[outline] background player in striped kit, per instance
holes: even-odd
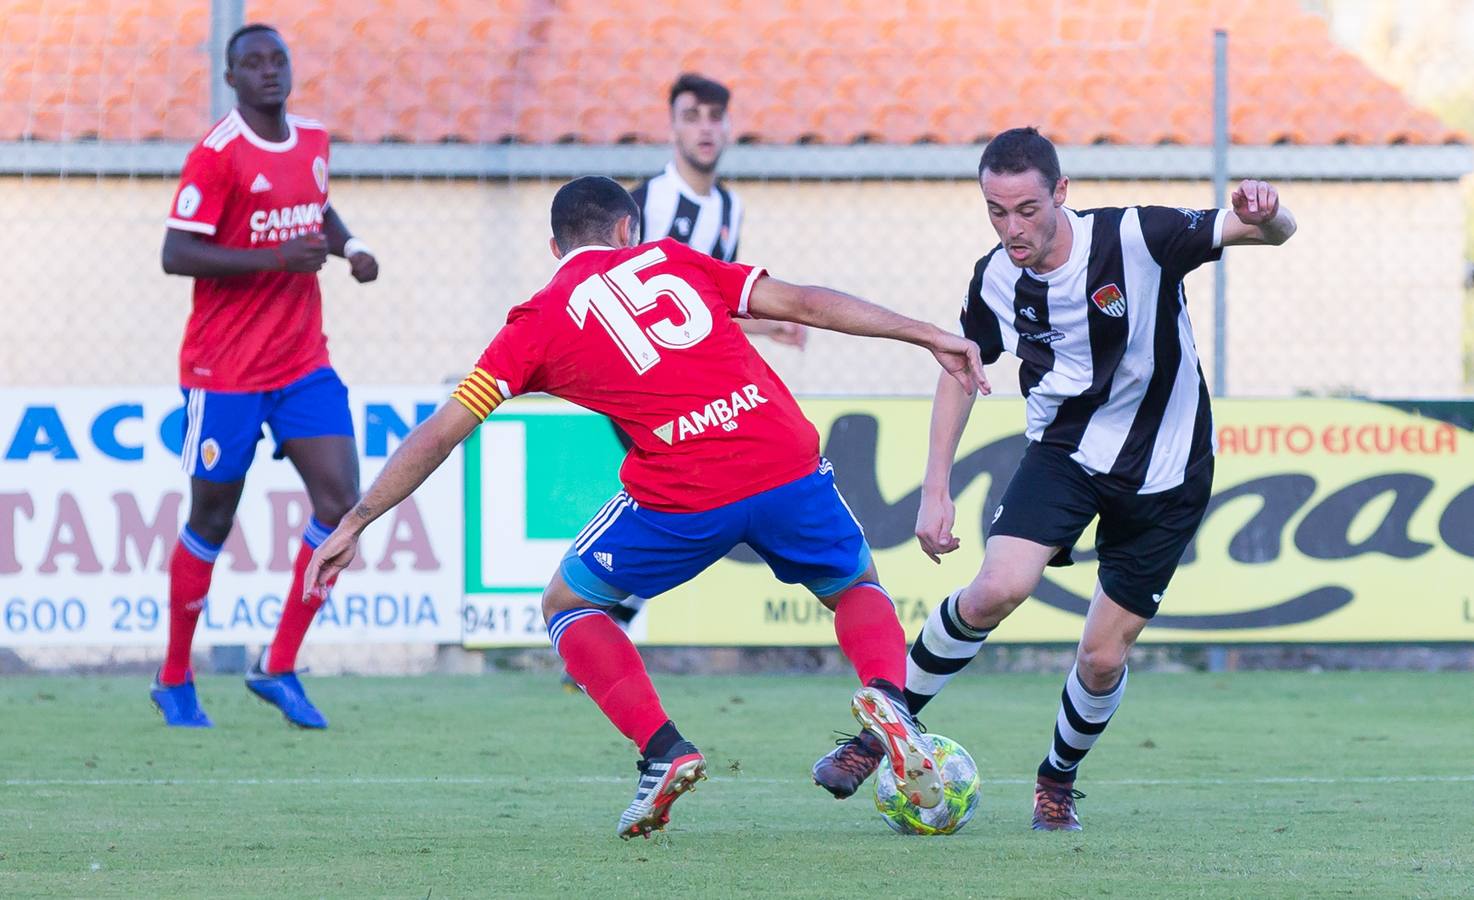
[[[293,73],[287,47],[276,29],[255,23],[239,29],[226,44],[226,79],[236,93],[237,106],[188,154],[168,222],[161,260],[166,273],[194,277],[193,308],[181,347],[180,378],[187,400],[186,438],[181,458],[191,484],[190,513],[169,562],[170,618],[166,658],[151,688],[151,698],[171,727],[209,727],[212,723],[199,705],[189,667],[192,640],[211,582],[215,560],[228,536],[263,426],[270,426],[279,456],[289,459],[301,475],[313,507],[273,641],[245,677],[249,690],[281,709],[288,722],[306,728],[326,728],[327,721],[309,701],[294,672],[297,652],[323,598],[302,599],[301,578],[313,550],[358,498],[358,463],[346,388],[331,366],[322,327],[321,295],[316,276],[330,254],[347,258],[352,276],[361,284],[378,278],[378,262],[328,203],[329,140],[322,124],[286,113]]]
[[[1208,391],[1197,358],[1181,279],[1231,245],[1284,243],[1297,227],[1273,185],[1247,180],[1234,191],[1232,211],[1137,207],[1073,211],[1065,206],[1067,188],[1053,144],[1030,127],[999,134],[984,150],[978,173],[991,222],[1002,242],[976,264],[962,315],[962,328],[990,363],[1006,350],[1021,359],[1020,390],[1027,399],[1028,450],[994,513],[981,569],[975,579],[935,608],[908,655],[907,698],[916,712],[976,655],[989,633],[1031,594],[1048,565],[1070,565],[1070,550],[1096,515],[1099,577],[1074,665],[1066,681],[1050,751],[1036,773],[1034,829],[1079,830],[1074,784],[1077,766],[1105,728],[1124,694],[1128,651],[1156,610],[1189,541],[1203,518],[1211,491],[1214,439]],[[973,400],[943,381],[937,388],[916,536],[932,560],[958,548],[948,479]],[[830,753],[836,773],[863,774],[874,750],[862,736]]]
[[[662,172],[645,180],[631,192],[641,210],[640,239],[646,243],[668,236],[723,262],[736,262],[745,210],[739,195],[721,182],[716,173],[731,134],[729,112],[731,93],[725,85],[695,73],[682,73],[671,86],[668,97],[672,136],[672,158]],[[745,319],[740,326],[748,336],[766,336],[781,344],[804,347],[807,331],[798,323]]]

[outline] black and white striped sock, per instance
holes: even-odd
[[[1080,680],[1077,667],[1073,667],[1066,680],[1049,753],[1039,768],[1038,774],[1056,781],[1070,783],[1075,780],[1078,765],[1097,740],[1121,702],[1127,682],[1127,674],[1124,670],[1117,685],[1105,694],[1092,694]]]
[[[957,608],[960,589],[933,609],[908,654],[905,695],[910,711],[916,714],[938,693],[951,677],[964,668],[978,653],[991,631],[974,629],[963,622]]]

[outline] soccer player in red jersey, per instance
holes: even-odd
[[[150,693],[169,726],[210,727],[212,723],[199,705],[190,668],[191,641],[210,586],[214,562],[229,533],[263,426],[271,427],[278,458],[287,457],[301,474],[313,508],[274,638],[246,675],[247,688],[282,710],[289,723],[308,728],[326,728],[326,720],[307,698],[294,672],[297,652],[324,594],[303,599],[302,578],[311,553],[358,499],[358,465],[346,388],[329,364],[317,274],[330,254],[345,257],[357,282],[372,282],[378,275],[377,261],[328,204],[329,136],[321,124],[285,112],[293,81],[290,56],[281,35],[270,26],[254,24],[239,29],[227,42],[225,79],[235,91],[238,105],[188,154],[174,200],[161,256],[165,273],[194,277],[193,306],[181,347],[180,378],[186,401],[186,432],[181,458],[191,484],[190,514],[170,559],[170,628],[166,657]]]
[[[621,817],[617,833],[628,838],[663,828],[674,800],[704,776],[705,760],[667,717],[636,649],[607,611],[632,593],[652,598],[694,577],[742,541],[753,547],[782,582],[803,584],[834,612],[837,640],[862,682],[851,706],[862,727],[882,741],[894,773],[914,801],[929,808],[941,801],[941,783],[928,738],[918,729],[903,700],[906,643],[891,600],[880,586],[864,534],[837,492],[830,464],[819,456],[818,435],[780,379],[754,350],[734,321],[751,316],[904,341],[927,348],[969,390],[985,386],[976,349],[964,339],[840,292],[783,283],[759,268],[715,260],[671,238],[637,246],[639,211],[632,197],[611,179],[585,176],[560,188],[552,204],[552,248],[559,265],[549,285],[515,309],[447,404],[408,436],[364,497],[316,552],[305,576],[310,589],[327,584],[353,559],[362,529],[406,497],[504,400],[522,393],[547,392],[614,419],[635,442],[620,472],[624,488],[599,511],[573,543],[544,594],[543,609],[552,642],[571,674],[606,716],[642,752],[636,798]]]

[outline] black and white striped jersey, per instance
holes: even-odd
[[[703,196],[697,194],[682,178],[671,161],[662,173],[641,183],[632,193],[641,210],[641,241],[647,242],[670,237],[719,260],[731,262],[736,260],[743,207],[738,196],[718,181],[710,194]]]
[[[1115,488],[1149,495],[1177,487],[1217,450],[1208,391],[1199,363],[1182,283],[1185,274],[1220,257],[1225,210],[1202,210],[1147,206],[1066,212],[1074,234],[1070,260],[1054,271],[1042,274],[1017,267],[999,245],[977,263],[961,317],[964,334],[979,345],[984,363],[995,362],[1004,350],[1020,358],[1020,388],[1026,400],[1027,438],[1067,450],[1077,463]]]

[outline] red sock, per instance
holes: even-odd
[[[841,594],[835,608],[835,629],[839,647],[853,665],[862,684],[868,684],[875,678],[884,679],[899,688],[905,688],[907,644],[891,599],[880,586],[872,583],[858,583]]]
[[[169,565],[169,635],[165,660],[158,677],[162,684],[169,686],[181,684],[187,679],[190,667],[192,640],[210,586],[214,563],[202,559],[186,548],[182,540],[174,546]]]
[[[327,591],[314,592],[306,602],[302,599],[305,571],[314,551],[313,547],[304,541],[294,561],[292,584],[283,602],[282,613],[270,649],[266,669],[268,673],[277,674],[295,670],[297,656],[308,629],[327,595]],[[327,587],[331,589],[333,581]]]
[[[560,612],[549,622],[549,632],[556,651],[562,656],[569,674],[585,691],[617,729],[643,750],[657,730],[668,720],[638,652],[626,633],[603,611],[586,608]]]

